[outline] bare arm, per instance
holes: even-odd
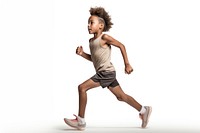
[[[77,46],[76,53],[76,54],[81,56],[86,59],[90,61],[92,61],[91,56],[91,55],[84,52],[82,46],[78,47]]]
[[[114,46],[119,48],[122,54],[124,62],[125,68],[125,72],[129,74],[133,71],[133,69],[130,64],[128,58],[125,46],[121,43],[115,39],[108,35],[104,34],[102,37],[102,38],[105,42],[105,44],[113,45]]]

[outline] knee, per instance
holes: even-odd
[[[122,95],[116,98],[120,101],[124,101],[125,103],[128,99],[127,95],[125,94],[123,95]]]
[[[83,86],[85,85],[80,84],[78,87],[79,94],[80,93],[85,93],[86,91],[85,87]]]

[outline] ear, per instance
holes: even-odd
[[[104,28],[104,24],[102,23],[101,22],[99,26],[102,30]]]

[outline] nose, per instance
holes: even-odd
[[[90,23],[88,23],[88,29],[90,27]]]

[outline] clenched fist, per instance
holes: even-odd
[[[76,54],[81,56],[83,54],[83,50],[82,46],[78,46],[80,47],[77,47],[76,52]]]
[[[130,64],[126,64],[125,67],[125,73],[127,74],[131,74],[132,71],[133,73],[133,69]]]

